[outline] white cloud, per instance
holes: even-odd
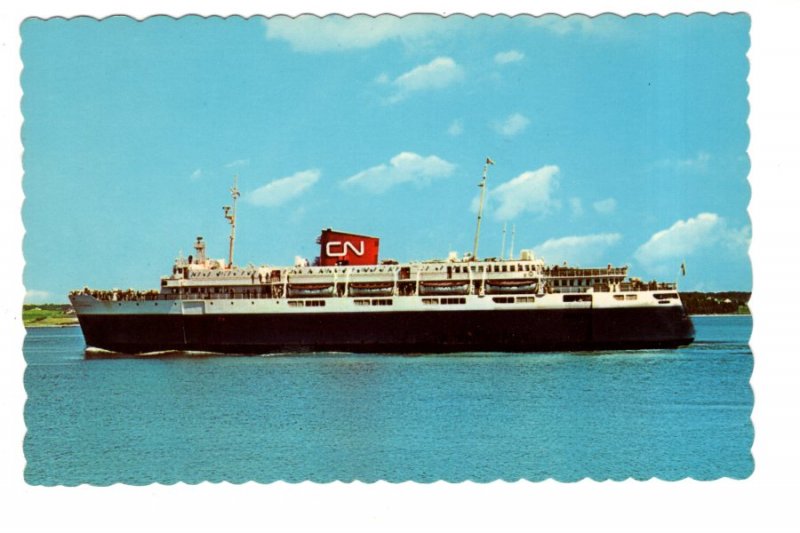
[[[346,187],[359,186],[371,192],[381,193],[396,185],[404,183],[412,183],[418,186],[428,185],[433,179],[443,178],[451,175],[456,166],[434,155],[424,157],[411,152],[401,152],[390,160],[389,164],[378,165],[365,170],[343,180],[342,185]]]
[[[239,159],[226,164],[225,163],[225,168],[234,168],[248,165],[250,161],[249,159]]]
[[[606,262],[606,252],[608,248],[615,244],[621,239],[621,235],[617,233],[605,233],[580,236],[571,236],[548,240],[534,247],[535,254],[551,264],[566,262],[573,265],[591,266]]]
[[[613,198],[608,198],[593,203],[593,207],[598,213],[603,214],[610,214],[614,212],[616,208],[616,200]]]
[[[746,250],[749,245],[750,237],[750,227],[746,226],[737,230],[728,228],[725,219],[714,213],[701,213],[695,217],[675,222],[670,228],[657,232],[645,243],[638,248],[634,255],[636,259],[646,266],[657,266],[660,262],[680,260],[702,249],[709,248],[721,244],[732,250]]]
[[[570,206],[573,216],[579,216],[583,215],[583,209],[582,200],[577,197],[572,197],[569,201]]]
[[[711,155],[700,150],[694,157],[683,159],[662,159],[655,164],[655,168],[665,168],[678,171],[701,172],[706,171],[711,160]]]
[[[693,158],[678,161],[678,166],[682,168],[687,168],[695,170],[706,170],[709,162],[711,158],[710,154],[703,152],[698,152],[698,154]]]
[[[750,246],[752,235],[752,231],[750,225],[746,225],[737,230],[733,229],[727,232],[724,241],[725,246],[731,250],[737,251],[738,250],[747,250]]]
[[[575,33],[600,37],[618,37],[626,35],[625,27],[621,23],[622,19],[615,15],[603,15],[595,17],[590,17],[580,14],[564,17],[557,15],[551,14],[533,18],[530,23],[535,27],[545,29],[557,35],[563,36]]]
[[[556,165],[549,165],[534,171],[527,171],[489,191],[489,200],[497,205],[493,210],[495,217],[500,220],[510,220],[524,212],[529,212],[539,214],[545,213],[558,204],[551,196],[558,185],[557,181],[559,169]],[[474,202],[474,210],[477,210],[477,202]]]
[[[448,128],[447,133],[452,136],[460,136],[463,132],[463,124],[461,120],[454,120]]]
[[[289,176],[272,181],[248,194],[245,199],[253,204],[263,206],[272,207],[281,205],[298,196],[307,190],[317,182],[321,174],[319,170],[313,169],[301,171]]]
[[[421,15],[412,15],[401,18],[390,15],[374,17],[363,15],[358,15],[348,18],[338,15],[330,15],[322,18],[312,15],[303,15],[293,18],[283,16],[276,16],[265,21],[267,40],[286,40],[295,51],[315,53],[369,48],[391,40],[399,40],[408,45],[424,39],[435,33],[440,33],[453,24],[443,25],[440,18]]]
[[[49,303],[52,299],[52,295],[50,292],[41,290],[30,289],[26,291],[24,298],[24,303],[29,304],[36,304]]]
[[[516,50],[511,50],[503,52],[497,53],[494,57],[494,62],[498,64],[506,64],[520,61],[525,58],[524,54]]]
[[[389,101],[395,103],[404,99],[414,93],[422,91],[442,89],[463,79],[464,75],[462,67],[449,57],[438,57],[426,64],[418,66],[396,78],[392,83],[396,92],[390,97]]]
[[[508,117],[503,121],[494,123],[494,128],[496,132],[504,136],[510,137],[521,133],[528,125],[531,121],[526,117],[519,113],[514,113]]]

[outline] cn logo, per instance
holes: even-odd
[[[326,243],[326,255],[330,257],[343,257],[347,255],[348,248],[354,255],[363,256],[365,251],[364,248],[364,241],[360,241],[358,249],[353,242],[345,241],[330,241]]]

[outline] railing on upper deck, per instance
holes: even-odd
[[[543,271],[544,276],[554,278],[584,278],[610,276],[627,276],[627,267],[595,268],[588,268],[566,267],[552,266],[554,267],[546,267]]]

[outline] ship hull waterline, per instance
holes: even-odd
[[[394,311],[367,313],[266,313],[215,315],[153,314],[82,314],[79,319],[87,346],[118,354],[138,355],[159,352],[204,352],[241,355],[289,353],[338,352],[390,354],[408,354],[478,352],[548,352],[620,350],[672,348],[690,344],[694,339],[694,326],[681,305],[668,307],[552,310]]]

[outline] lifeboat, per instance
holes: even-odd
[[[489,294],[509,294],[532,293],[536,291],[536,286],[539,280],[533,279],[518,279],[488,280],[485,281],[485,291]]]
[[[326,283],[324,284],[317,284],[300,283],[296,284],[289,284],[287,288],[287,296],[292,298],[305,297],[325,297],[333,295],[333,284]]]
[[[349,285],[349,292],[350,296],[389,296],[393,294],[394,286],[394,282],[351,282]]]
[[[445,280],[441,281],[420,281],[419,291],[421,295],[439,295],[443,294],[447,295],[452,294],[467,294],[469,287],[469,280]]]

